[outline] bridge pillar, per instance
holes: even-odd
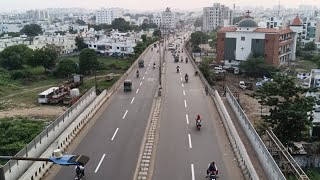
[[[0,165],[0,180],[5,180],[5,175],[3,166]]]

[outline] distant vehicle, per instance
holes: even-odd
[[[130,80],[125,80],[124,83],[124,91],[126,92],[127,91],[131,91],[132,89],[132,81]]]
[[[256,85],[256,87],[262,87],[263,85],[263,83],[261,82],[257,82]]]
[[[143,68],[144,66],[144,59],[143,61],[142,59],[138,61],[138,64],[139,68]]]
[[[174,57],[174,62],[179,62],[179,57],[180,56],[176,55]]]
[[[38,103],[41,104],[46,104],[50,102],[48,101],[50,97],[52,97],[59,88],[60,87],[52,87],[50,88],[45,91],[44,91],[38,95]]]
[[[240,81],[239,84],[240,88],[243,90],[247,89],[246,88],[245,82],[244,81]]]
[[[214,73],[226,73],[226,69],[225,71],[222,67],[215,67],[214,69]]]

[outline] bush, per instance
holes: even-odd
[[[32,73],[30,71],[26,70],[15,70],[10,72],[11,78],[15,80],[19,79],[23,79],[32,77]]]

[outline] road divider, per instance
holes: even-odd
[[[117,128],[114,133],[111,139],[111,141],[113,141],[119,129],[120,128]]]
[[[97,173],[101,165],[101,164],[104,159],[106,154],[103,154],[103,155],[100,160],[94,172]]]

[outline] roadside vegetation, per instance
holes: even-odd
[[[0,155],[4,155],[13,156],[21,150],[26,144],[30,143],[32,139],[33,139],[41,132],[42,132],[49,122],[45,120],[39,120],[17,117],[13,118],[4,118],[0,119]],[[7,161],[0,161],[0,164],[3,164]]]

